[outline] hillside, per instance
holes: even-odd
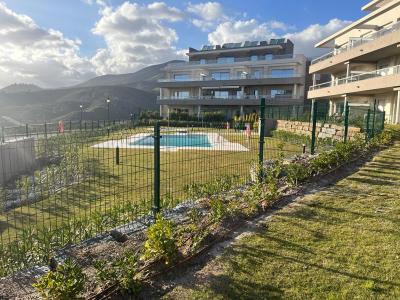
[[[123,74],[117,75],[107,75],[96,77],[80,84],[76,87],[81,87],[108,86],[127,86],[143,90],[150,92],[155,92],[157,88],[157,80],[163,78],[163,69],[167,64],[171,63],[182,62],[179,60],[174,60],[161,64],[153,65],[142,69],[134,73]]]
[[[1,89],[0,88],[0,93],[12,94],[13,93],[26,93],[38,91],[43,89],[41,87],[31,84],[17,83],[5,87]]]
[[[111,118],[129,118],[130,113],[137,113],[142,110],[152,110],[157,109],[156,102],[156,94],[124,86],[98,86],[96,87],[84,87],[44,90],[28,93],[16,93],[8,94],[0,91],[0,106],[2,107],[0,116],[7,116],[23,123],[32,122],[55,121],[61,119],[80,119],[80,107],[81,103],[85,108],[85,119],[105,119],[107,115],[107,106],[104,99],[111,97]]]

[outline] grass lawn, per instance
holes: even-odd
[[[24,228],[46,228],[50,230],[62,227],[65,222],[78,220],[90,217],[98,213],[103,216],[113,208],[130,205],[129,214],[117,218],[117,224],[123,224],[136,217],[147,213],[151,210],[153,193],[153,149],[120,149],[120,165],[115,164],[115,149],[93,148],[91,146],[102,141],[125,138],[141,132],[149,132],[149,128],[143,128],[114,132],[109,138],[106,134],[92,137],[83,134],[79,141],[79,158],[76,159],[75,164],[86,165],[90,175],[83,176],[73,183],[60,189],[55,193],[50,194],[45,190],[39,193],[44,197],[39,201],[0,213],[0,240],[4,245],[11,241],[20,239],[19,235]],[[255,133],[249,141],[243,133],[237,133],[232,130],[200,129],[192,129],[204,132],[217,132],[231,142],[239,143],[248,148],[248,152],[220,151],[186,150],[166,152],[161,151],[161,190],[162,206],[172,206],[188,198],[183,189],[189,184],[210,182],[224,175],[238,175],[242,183],[249,179],[251,163],[257,160],[258,146],[258,139]],[[266,140],[265,153],[267,158],[277,157],[279,140],[270,138]],[[290,156],[302,151],[301,145],[285,142],[284,147],[285,155]],[[57,150],[61,154],[71,146],[60,143]],[[94,232],[101,232],[105,228],[97,228]],[[80,233],[76,233],[77,241]]]
[[[261,227],[254,233],[240,240],[195,275],[197,285],[179,285],[165,296],[166,299],[350,299],[400,299],[400,143],[396,146],[381,153],[371,162],[354,174],[332,186],[303,198],[296,205],[283,209],[267,223],[267,227]]]

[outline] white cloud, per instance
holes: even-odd
[[[4,3],[0,2],[0,87],[15,82],[26,82],[38,84],[44,86],[56,86],[74,84],[93,75],[90,62],[86,59],[79,56],[80,41],[66,38],[61,32],[51,29],[47,30],[40,27],[29,17],[25,15],[18,14],[9,9]]]
[[[323,49],[315,49],[314,46],[317,42],[346,26],[352,22],[336,19],[332,19],[326,24],[314,24],[299,32],[287,32],[294,29],[294,26],[277,21],[272,21],[261,23],[254,19],[249,20],[227,21],[220,24],[216,27],[214,31],[208,34],[208,39],[211,44],[221,44],[231,42],[239,42],[249,40],[267,40],[271,38],[276,38],[282,36],[291,39],[295,46],[295,52],[298,53],[304,54],[309,57],[318,55],[322,52],[327,52]]]
[[[155,2],[148,5],[140,5],[136,3],[125,2],[117,8],[106,7],[103,11],[100,19],[92,30],[94,34],[101,36],[105,39],[107,48],[98,50],[96,54],[91,60],[96,68],[98,74],[131,72],[141,67],[151,64],[164,62],[170,59],[175,59],[180,56],[174,46],[178,39],[178,35],[174,29],[168,27],[163,23],[181,21],[184,17],[184,13],[175,7],[168,7],[164,2]]]
[[[260,23],[254,19],[249,20],[227,21],[219,24],[213,32],[209,33],[208,38],[209,42],[213,44],[221,44],[231,42],[239,42],[249,40],[263,40],[276,37],[276,35],[269,26],[265,23]]]
[[[318,49],[314,48],[315,44],[324,38],[338,31],[351,23],[351,21],[347,21],[338,19],[332,19],[326,24],[314,24],[299,32],[289,33],[284,36],[293,41],[295,45],[295,49],[296,53],[301,53],[311,57],[318,55],[327,51],[324,49]]]
[[[189,3],[187,7],[187,11],[194,16],[192,19],[192,24],[199,28],[203,31],[207,31],[213,28],[220,22],[229,18],[224,14],[222,5],[218,2],[206,2],[202,3],[195,4]]]

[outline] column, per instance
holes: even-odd
[[[334,113],[334,104],[332,100],[333,99],[329,99],[329,116],[332,116]]]
[[[199,121],[201,117],[201,105],[198,105],[197,117]]]
[[[349,78],[351,74],[350,61],[349,61],[345,63],[346,65],[346,83],[348,83],[348,78]]]
[[[244,114],[244,110],[243,106],[240,106],[240,116],[243,116]]]
[[[396,110],[395,121],[394,123],[396,124],[400,124],[400,88],[398,88],[397,91],[397,101]]]
[[[313,84],[311,85],[315,86],[316,84],[316,75],[314,72],[313,77]]]

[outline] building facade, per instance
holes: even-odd
[[[310,72],[316,80],[319,74],[331,74],[331,79],[326,82],[319,84],[314,81],[308,92],[308,99],[323,100],[329,100],[330,106],[330,115],[337,115],[342,114],[346,102],[355,106],[373,106],[375,102],[379,110],[386,112],[386,122],[400,124],[400,0],[374,0],[365,5],[362,9],[367,13],[364,17],[351,24],[320,42],[315,47],[330,48],[330,52],[316,59],[311,62]]]
[[[224,111],[228,119],[236,115],[240,115],[257,112],[260,104],[260,98],[265,97],[268,105],[303,104],[306,90],[307,61],[304,55],[293,55],[293,42],[286,39],[273,39],[269,41],[234,43],[212,46],[204,46],[200,51],[189,47],[189,61],[167,65],[165,69],[165,79],[159,80],[160,92],[157,102],[160,106],[160,113],[166,119],[171,112],[184,112],[199,118],[204,111]]]

